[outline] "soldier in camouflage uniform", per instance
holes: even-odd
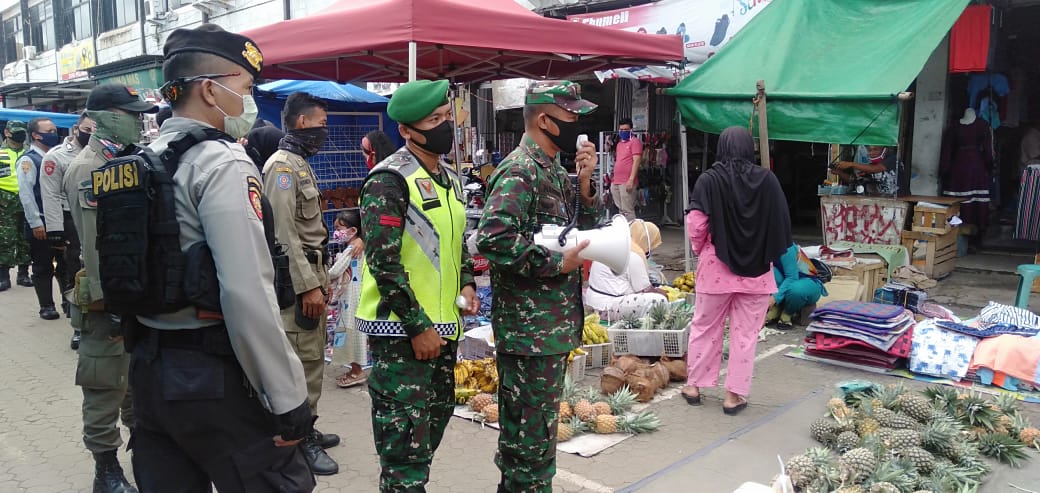
[[[587,245],[587,241],[565,252],[553,252],[534,244],[531,236],[545,224],[567,225],[576,217],[578,228],[593,228],[603,211],[590,177],[597,163],[594,145],[586,142],[577,148],[578,117],[594,110],[597,106],[581,98],[579,86],[568,81],[539,81],[528,87],[524,109],[525,133],[518,148],[508,155],[489,178],[490,191],[478,229],[477,246],[491,264],[493,298],[492,318],[500,380],[499,399],[501,433],[495,461],[503,475],[498,491],[512,493],[551,492],[555,466],[558,410],[569,351],[580,345],[583,314],[581,260],[577,254]],[[559,159],[559,152],[576,152],[579,191],[575,191]]]
[[[372,401],[372,418],[374,438],[381,465],[380,492],[424,492],[433,458],[454,408],[454,369],[458,341],[463,326],[456,298],[461,294],[466,299],[466,312],[474,315],[479,308],[469,255],[463,245],[465,215],[459,179],[439,158],[452,149],[454,133],[447,96],[448,81],[413,81],[398,88],[388,107],[389,117],[399,123],[399,131],[408,144],[372,169],[361,191],[362,234],[366,245],[361,297],[356,316],[359,331],[368,334],[374,364],[367,382]]]
[[[26,126],[24,122],[13,120],[7,122],[4,130],[5,138],[4,143],[0,150],[0,292],[11,288],[9,269],[15,265],[19,266],[17,279],[19,286],[32,286],[28,272],[28,265],[30,261],[29,244],[24,233],[25,216],[19,197],[16,163],[25,150]]]

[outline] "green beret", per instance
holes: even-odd
[[[16,131],[20,130],[24,131],[28,129],[25,122],[17,120],[9,120],[6,125],[6,130]]]
[[[416,80],[404,84],[394,91],[387,108],[388,115],[393,121],[404,124],[416,122],[424,119],[440,106],[448,103],[448,95],[449,81],[445,80],[432,81],[428,80]]]

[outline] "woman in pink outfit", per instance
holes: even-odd
[[[729,320],[730,339],[728,371],[723,411],[734,416],[746,407],[751,383],[757,339],[773,294],[777,289],[771,266],[792,243],[790,219],[786,200],[778,181],[771,172],[755,164],[753,139],[745,128],[731,126],[721,134],[716,155],[718,161],[696,181],[686,220],[687,230],[698,259],[696,278],[696,300],[688,348],[688,379],[682,393],[690,405],[700,405],[700,388],[717,386],[721,363],[725,321]]]

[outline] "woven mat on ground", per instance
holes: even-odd
[[[1025,402],[1040,404],[1040,391],[1011,391],[996,387],[968,381],[954,381],[950,379],[938,378],[913,373],[905,369],[888,370],[847,362],[816,357],[806,354],[804,346],[799,346],[786,353],[788,357],[838,366],[891,376],[911,379],[932,384],[937,384],[994,395],[1010,394]]]

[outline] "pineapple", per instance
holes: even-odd
[[[901,493],[899,488],[891,483],[887,482],[877,482],[873,483],[867,493]]]
[[[593,408],[595,415],[609,415],[613,414],[612,409],[609,403],[602,401],[597,402],[593,403]]]
[[[608,414],[620,415],[624,414],[630,410],[632,406],[638,402],[637,397],[630,389],[628,385],[624,385],[608,397],[606,402],[609,404],[611,412]]]
[[[791,479],[794,486],[801,488],[808,486],[816,476],[816,465],[812,458],[805,455],[798,455],[789,458],[785,465],[786,471]]]
[[[930,402],[925,398],[919,395],[907,393],[900,396],[898,400],[899,407],[901,411],[917,421],[923,423],[928,421],[931,416],[932,406]]]
[[[842,455],[839,461],[842,478],[844,480],[856,483],[865,478],[874,471],[877,465],[877,460],[873,452],[865,448],[855,448]]]
[[[984,455],[994,458],[1000,462],[1015,467],[1021,467],[1022,463],[1029,458],[1024,446],[1018,439],[1002,434],[991,433],[980,437],[978,446],[980,452]]]
[[[901,413],[895,413],[890,415],[886,414],[878,414],[878,421],[882,427],[900,429],[915,429],[919,427],[919,423],[911,417]]]
[[[956,390],[940,386],[934,386],[926,389],[923,393],[924,397],[932,401],[933,405],[938,408],[944,410],[948,413],[953,413],[958,405],[959,395]]]
[[[834,490],[834,493],[866,493],[862,486],[858,485],[846,485],[840,487],[836,490]]]
[[[995,404],[1002,413],[1013,417],[1019,414],[1019,399],[1015,394],[1009,393],[1002,393],[995,398]]]
[[[952,458],[954,451],[954,441],[960,436],[960,432],[959,428],[955,426],[953,421],[948,419],[933,419],[922,428],[920,436],[922,446],[936,454]]]
[[[856,430],[860,436],[864,436],[874,434],[878,432],[880,428],[880,425],[876,419],[872,417],[864,417],[857,422]]]
[[[821,466],[818,470],[817,476],[804,491],[807,493],[833,493],[842,483],[840,469],[834,465],[829,463]]]
[[[959,400],[958,416],[967,426],[981,428],[992,431],[996,428],[999,419],[1000,413],[990,408],[985,398],[973,393]]]
[[[895,451],[897,455],[908,460],[912,463],[919,473],[926,474],[931,472],[935,463],[935,456],[923,448],[917,447],[910,447]]]
[[[650,412],[645,412],[635,415],[626,415],[622,416],[604,415],[596,416],[593,425],[593,431],[601,434],[620,433],[631,433],[635,434],[655,431],[660,428],[660,422],[656,415]]]
[[[574,416],[573,410],[569,402],[563,399],[560,403],[560,407],[559,414],[561,419],[566,419],[568,420]]]
[[[472,410],[480,414],[486,406],[490,404],[495,403],[495,398],[492,394],[486,393],[479,393],[472,398],[469,402],[469,405]]]
[[[857,447],[860,441],[860,437],[854,431],[841,432],[837,437],[835,447],[837,451],[842,453]]]
[[[907,392],[902,383],[898,384],[891,384],[886,386],[879,391],[871,402],[875,409],[886,408],[894,411],[899,409],[899,397]]]
[[[647,311],[648,328],[655,330],[665,330],[669,327],[665,326],[670,309],[670,305],[666,303],[656,303]]]
[[[568,421],[560,421],[558,425],[557,441],[560,442],[568,441],[578,434],[582,433],[587,430],[587,425],[579,419],[575,417],[571,417]]]
[[[868,480],[868,484],[871,484],[870,493],[899,493],[907,491],[911,491],[919,479],[911,463],[903,459],[897,459],[881,462],[879,466],[873,473]]]
[[[480,420],[484,422],[490,423],[494,423],[498,422],[499,418],[499,409],[497,403],[492,403],[483,407],[483,408],[480,414],[481,416]]]
[[[826,418],[819,418],[810,425],[810,435],[815,440],[826,445],[835,440],[838,433],[839,424],[831,418],[824,417]]]
[[[921,437],[919,433],[913,430],[901,429],[882,428],[879,432],[879,437],[887,446],[890,449],[896,450],[919,446],[921,445]]]
[[[1040,450],[1040,429],[1029,427],[1022,428],[1018,435],[1019,440],[1025,445]]]
[[[582,398],[574,405],[574,414],[583,421],[591,421],[595,416],[595,409],[589,401],[589,400]]]

